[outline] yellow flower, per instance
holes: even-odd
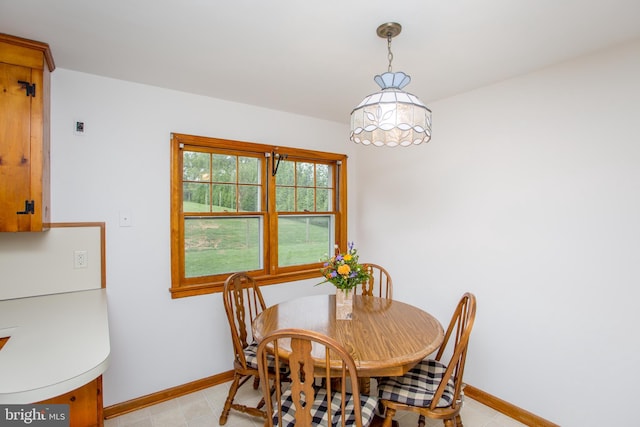
[[[345,276],[349,274],[351,270],[349,265],[343,264],[338,267],[337,272],[341,275]]]
[[[346,261],[350,261],[352,259],[352,255],[348,254],[345,254],[343,258]]]

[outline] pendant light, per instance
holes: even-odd
[[[351,114],[351,129],[350,140],[364,145],[385,146],[389,147],[418,145],[431,139],[431,110],[415,96],[402,90],[411,81],[410,76],[402,72],[392,72],[392,65],[393,55],[391,49],[391,40],[401,32],[401,25],[393,22],[380,25],[377,29],[377,35],[382,38],[386,38],[388,47],[388,71],[380,75],[375,76],[374,81],[380,86],[381,90],[364,98],[353,110]]]

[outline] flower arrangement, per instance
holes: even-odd
[[[347,252],[341,254],[337,245],[335,245],[335,255],[331,257],[326,256],[323,260],[324,264],[320,271],[325,279],[322,283],[331,282],[337,289],[350,290],[362,283],[367,281],[370,277],[366,269],[358,263],[359,256],[353,242],[349,242]]]

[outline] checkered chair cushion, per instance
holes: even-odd
[[[291,388],[287,387],[282,394],[282,426],[278,426],[277,402],[275,403],[273,421],[274,426],[285,427],[295,427],[295,408],[291,394]],[[311,409],[312,421],[312,426],[323,426],[328,427],[327,422],[326,415],[328,407],[327,393],[325,388],[319,388],[316,392],[315,400]],[[377,402],[377,398],[360,394],[362,422],[363,426],[368,426],[373,419]],[[332,416],[331,427],[337,427],[342,426],[341,399],[341,393],[332,393],[332,408],[331,412]],[[346,425],[355,425],[354,401],[352,394],[347,394],[347,401],[345,405],[346,419]]]
[[[258,369],[258,365],[257,352],[258,343],[254,341],[250,344],[243,350],[248,367],[250,367],[254,369]],[[269,368],[273,368],[273,359],[270,357],[268,357],[269,362]]]
[[[378,392],[379,398],[413,406],[422,407],[428,407],[431,403],[436,390],[442,379],[447,367],[438,361],[429,359],[425,359],[420,362],[406,374],[404,376],[380,378],[378,385]],[[445,407],[450,406],[453,401],[454,395],[454,385],[452,380],[449,380],[444,392],[436,407]]]
[[[255,341],[250,344],[243,350],[245,355],[247,366],[254,369],[258,369],[258,365],[257,350],[258,345]],[[272,355],[268,354],[267,357],[268,364],[268,368],[271,370],[275,368],[275,361]],[[281,374],[288,375],[290,373],[288,365],[281,363],[280,372]]]

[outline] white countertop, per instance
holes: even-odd
[[[84,385],[101,375],[108,367],[110,352],[106,289],[97,289],[0,301],[0,337],[11,337],[0,351],[0,404],[23,404],[41,401],[66,393]]]

